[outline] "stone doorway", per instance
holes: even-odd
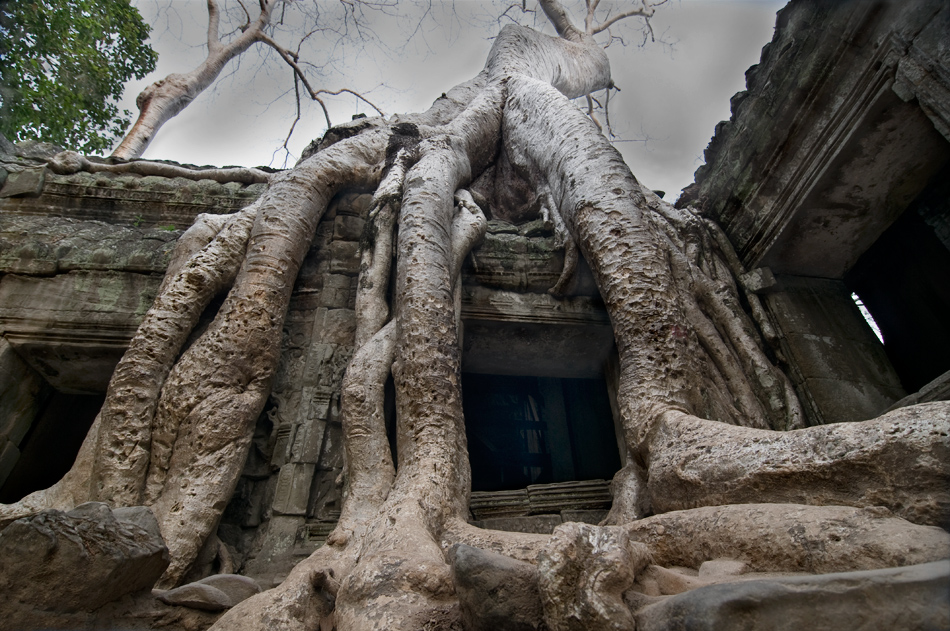
[[[464,373],[462,381],[464,410],[472,473],[472,490],[476,492],[514,490],[532,485],[595,479],[609,480],[621,466],[606,384],[603,379],[565,378]]]

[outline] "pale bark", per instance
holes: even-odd
[[[589,35],[600,27],[590,17],[598,2],[591,2],[584,32],[574,27],[556,0],[541,3],[562,37],[551,38],[520,27],[503,28],[480,75],[450,91],[423,114],[357,122],[329,132],[311,157],[277,178],[257,204],[225,221],[204,217],[183,239],[156,302],[113,381],[106,406],[65,482],[1,513],[7,515],[101,498],[116,504],[151,504],[174,557],[162,584],[179,582],[214,529],[237,480],[277,364],[281,331],[294,282],[322,214],[333,195],[346,187],[374,188],[357,294],[357,347],[343,381],[342,406],[345,457],[344,500],[340,522],[325,546],[297,566],[282,585],[241,603],[218,621],[217,629],[450,629],[457,623],[457,601],[445,550],[460,542],[535,563],[550,537],[480,530],[467,523],[471,479],[461,399],[459,275],[464,258],[485,232],[487,219],[466,189],[478,177],[495,177],[494,190],[517,186],[518,197],[540,197],[522,208],[545,208],[565,247],[565,272],[553,290],[567,286],[578,249],[588,262],[609,313],[619,354],[618,406],[629,463],[615,478],[614,524],[641,518],[654,493],[653,510],[689,505],[701,484],[670,492],[657,486],[665,456],[680,454],[669,443],[687,443],[690,429],[717,425],[703,418],[762,428],[794,428],[802,418],[787,379],[767,360],[757,328],[742,310],[734,277],[742,268],[720,233],[689,211],[677,211],[642,187],[595,125],[569,100],[611,86],[608,60]],[[625,623],[621,594],[633,574],[611,570],[598,580],[569,551],[603,540],[603,559],[621,558],[641,566],[645,561],[613,530],[590,529],[568,546],[550,548],[544,579],[549,594],[570,589],[574,575],[587,585],[575,595],[595,624]],[[767,500],[768,461],[739,468],[746,486],[736,492],[710,459],[695,459],[727,498]],[[181,349],[209,300],[226,289],[229,293],[211,325],[181,354]],[[396,457],[391,455],[383,409],[385,384],[391,373],[396,387]],[[736,429],[744,444],[785,443],[771,430]],[[395,256],[395,287],[388,289]],[[755,316],[771,337],[761,312]]]
[[[185,108],[202,92],[214,82],[229,61],[243,53],[263,36],[263,30],[270,21],[270,12],[276,0],[261,1],[261,12],[258,18],[244,30],[242,34],[226,45],[218,40],[219,13],[215,0],[208,0],[209,14],[208,41],[208,56],[198,67],[187,73],[174,73],[150,85],[137,96],[136,103],[140,113],[136,121],[117,148],[112,152],[112,158],[128,160],[140,157],[161,127]]]

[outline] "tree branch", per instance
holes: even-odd
[[[592,29],[595,13],[600,1],[601,0],[586,0],[587,12],[585,18],[585,32],[592,35]]]
[[[554,27],[560,37],[569,41],[580,43],[584,40],[584,33],[574,26],[562,5],[558,0],[538,0],[543,11]]]
[[[650,5],[646,0],[642,0],[643,7],[638,9],[634,9],[620,13],[606,20],[600,24],[592,28],[588,27],[588,33],[592,35],[602,32],[618,21],[631,17],[643,17],[648,19],[654,15],[656,6],[663,3],[657,3],[657,5]]]
[[[207,42],[209,54],[213,52],[221,46],[219,39],[219,32],[220,12],[216,0],[207,0],[207,5],[209,20],[207,34]]]
[[[640,9],[632,9],[629,11],[625,11],[605,20],[588,31],[592,35],[603,32],[621,20],[634,17],[642,17],[646,18],[653,17],[653,10],[644,2],[644,8]]]
[[[238,0],[238,3],[244,12],[246,17],[245,24],[239,29],[243,32],[249,28],[251,22],[251,18],[249,13],[246,7],[242,1]]]
[[[332,95],[336,96],[345,92],[353,95],[374,109],[381,116],[385,115],[383,111],[373,103],[357,92],[347,88],[334,91],[325,89],[315,90],[310,84],[304,72],[297,62],[297,55],[287,50],[263,32],[259,32],[255,35],[257,40],[273,48],[292,69],[309,94],[312,100],[316,101],[322,108],[328,128],[332,126],[329,114],[324,101],[320,98],[320,94]]]

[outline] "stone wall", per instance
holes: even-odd
[[[851,300],[852,269],[914,200],[933,198],[950,155],[946,47],[940,45],[950,10],[938,2],[912,3],[796,2],[781,12],[775,38],[748,76],[748,90],[733,98],[733,119],[719,125],[696,182],[678,202],[697,204],[723,225],[749,272],[741,281],[761,297],[777,335],[771,350],[793,380],[811,424],[868,419],[899,403],[948,397],[945,375],[909,397],[901,376]],[[265,186],[171,178],[49,173],[42,164],[49,147],[21,145],[17,154],[0,154],[0,488],[21,463],[21,453],[43,453],[31,440],[41,424],[70,422],[68,413],[49,421],[66,396],[99,395],[156,292],[177,238],[199,213],[230,213],[253,201]],[[339,393],[343,372],[353,351],[355,289],[359,245],[370,195],[356,190],[335,198],[321,222],[297,280],[285,324],[281,362],[241,479],[217,531],[238,567],[269,585],[324,541],[339,514],[342,458]],[[551,225],[539,220],[518,226],[495,220],[463,269],[463,370],[472,373],[534,376],[546,379],[606,378],[609,396],[617,395],[612,327],[589,274],[583,264],[570,296],[556,298],[546,293],[560,275],[564,259]],[[605,507],[603,481],[582,486],[596,495],[571,508],[568,496],[557,495],[558,509],[539,517],[531,508],[530,496],[564,492],[562,487],[506,496],[476,496],[478,507],[509,511],[503,517],[529,520],[517,527],[543,530],[563,519],[595,519]],[[930,202],[912,206],[946,250],[947,205]],[[950,306],[928,306],[942,323],[950,322]],[[930,372],[950,369],[950,354],[944,354]],[[920,272],[939,283],[941,266]]]
[[[747,89],[732,98],[732,118],[719,124],[705,154],[706,161],[677,204],[699,206],[722,225],[747,268],[761,276],[784,279],[760,289],[782,339],[775,350],[795,384],[811,423],[859,420],[876,416],[893,403],[950,370],[950,297],[944,289],[950,265],[947,237],[946,170],[950,157],[950,52],[945,44],[950,22],[950,6],[931,0],[895,2],[794,1],[779,12],[774,40],[763,49],[760,63],[746,71]],[[908,214],[919,214],[934,246],[926,257],[917,251],[925,247],[919,237],[881,251],[885,233]],[[856,291],[874,315],[886,320],[894,333],[884,336],[884,347],[872,337],[859,312],[848,303]],[[888,279],[880,265],[875,272],[857,274],[871,256],[893,270],[896,261],[915,255],[921,261]],[[927,370],[915,370],[924,356]]]
[[[29,429],[56,397],[71,394],[103,394],[112,371],[155,295],[178,237],[198,212],[227,213],[252,201],[262,187],[137,176],[59,176],[46,171],[39,159],[7,157],[6,166],[28,172],[37,188],[16,185],[13,196],[0,197],[0,327],[3,345],[0,404],[19,410],[6,421],[2,473],[13,471]],[[354,191],[335,198],[323,218],[298,276],[285,323],[281,360],[268,404],[258,423],[250,456],[218,531],[238,566],[267,585],[282,578],[295,563],[321,545],[339,517],[342,457],[339,397],[341,378],[353,351],[355,286],[358,272],[358,248],[371,195]],[[483,245],[467,260],[463,273],[464,370],[475,373],[530,375],[549,378],[604,378],[604,367],[613,353],[613,334],[587,265],[583,263],[569,296],[555,299],[545,291],[557,282],[563,263],[563,250],[557,246],[552,225],[541,220],[518,226],[493,220]]]

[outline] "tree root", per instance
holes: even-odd
[[[145,176],[157,176],[171,178],[182,178],[197,181],[207,179],[221,183],[236,182],[245,184],[268,183],[271,179],[272,175],[260,169],[243,167],[225,168],[195,169],[166,163],[141,160],[111,164],[92,162],[82,155],[72,151],[64,151],[52,157],[47,164],[53,172],[62,175],[67,175],[82,171],[90,173],[108,173],[119,174],[128,173]]]

